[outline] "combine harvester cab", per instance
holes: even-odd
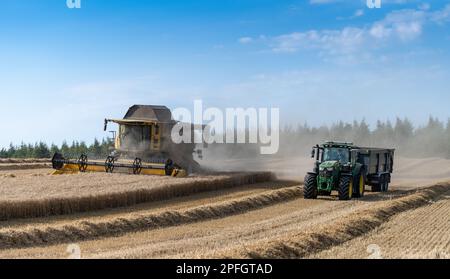
[[[114,132],[114,149],[105,161],[89,161],[86,155],[82,155],[77,159],[66,159],[60,154],[55,154],[52,160],[52,164],[56,174],[82,172],[112,172],[120,170],[135,174],[162,175],[167,175],[179,177],[195,172],[201,172],[200,164],[194,160],[194,153],[198,154],[201,159],[201,150],[196,149],[196,145],[192,136],[191,143],[184,143],[176,144],[172,141],[171,136],[172,128],[179,122],[172,119],[171,111],[166,106],[137,105],[131,106],[123,119],[105,119],[104,126],[104,130],[107,130],[108,123],[112,122],[118,124],[119,128],[117,132]],[[193,135],[193,131],[198,128],[196,125],[183,123],[183,127],[189,124]]]
[[[305,199],[316,199],[319,195],[330,196],[332,191],[336,190],[340,200],[348,200],[355,198],[363,197],[365,192],[365,186],[370,184],[373,192],[387,192],[391,179],[391,174],[393,171],[395,149],[390,149],[359,147],[355,146],[351,143],[342,142],[327,142],[322,145],[317,145],[313,148],[311,156],[316,159],[313,172],[309,172],[305,178],[304,195]]]

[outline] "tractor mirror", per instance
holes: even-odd
[[[313,148],[311,152],[311,158],[315,158],[316,150]]]

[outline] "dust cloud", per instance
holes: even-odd
[[[430,117],[428,125],[416,128],[408,119],[398,119],[394,125],[389,122],[378,122],[376,128],[372,129],[363,121],[359,122],[347,123],[340,122],[332,126],[312,127],[305,125],[300,125],[296,128],[286,127],[280,132],[280,148],[278,153],[273,155],[259,155],[259,144],[212,144],[203,150],[203,160],[196,160],[206,168],[223,171],[272,171],[279,177],[302,181],[305,173],[312,170],[314,161],[310,156],[312,147],[325,141],[335,141],[352,142],[358,146],[389,148],[396,149],[394,172],[394,184],[405,184],[414,185],[418,183],[435,183],[439,181],[450,180],[450,122],[446,126],[437,119]]]

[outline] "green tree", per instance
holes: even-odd
[[[45,143],[41,142],[37,143],[36,144],[34,150],[34,157],[37,158],[49,158],[51,157],[49,148],[48,147]]]
[[[62,154],[66,156],[70,154],[70,148],[66,141],[63,141],[62,146],[61,144],[61,148],[60,150]]]
[[[0,151],[0,158],[8,158],[8,151],[4,148],[3,147]]]
[[[359,144],[360,145],[369,145],[370,143],[370,138],[371,132],[370,132],[368,124],[366,123],[364,119],[359,123],[355,121],[354,124],[354,128],[353,135],[354,133],[353,139],[352,141]]]
[[[70,151],[69,150],[69,154],[72,158],[72,156],[77,156],[79,153],[79,143],[76,141],[72,141],[72,143],[69,149]]]
[[[53,143],[52,143],[50,148],[50,152],[53,157],[53,154],[58,153],[60,153],[61,152],[58,146]]]
[[[96,157],[101,157],[102,155],[102,148],[100,142],[95,137],[94,143],[91,145],[89,149],[91,154],[92,154]]]
[[[11,142],[9,148],[7,152],[8,154],[8,158],[16,158],[16,148]]]
[[[113,143],[112,140],[107,139],[103,139],[102,141],[101,148],[102,152],[101,153],[102,156],[106,156],[111,153],[110,146],[111,148]]]
[[[89,152],[89,149],[84,141],[82,141],[79,143],[77,155],[85,154],[86,156]]]

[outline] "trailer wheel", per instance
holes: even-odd
[[[365,192],[365,181],[364,176],[363,174],[359,174],[354,180],[353,184],[355,189],[354,188],[354,193],[353,197],[360,198],[364,196]]]
[[[381,175],[379,179],[379,183],[376,183],[378,184],[372,186],[372,192],[386,192],[388,188],[388,179],[385,175]]]
[[[352,198],[353,192],[353,186],[352,177],[346,176],[342,176],[340,180],[338,191],[339,200],[349,200]]]
[[[381,192],[383,190],[384,178],[383,176],[380,176],[379,180],[377,184],[373,185],[372,186],[371,188],[372,192]]]
[[[304,182],[305,180],[304,187],[304,198],[307,199],[317,199],[318,194],[317,185],[317,181],[316,176],[311,174],[307,174],[305,177]]]

